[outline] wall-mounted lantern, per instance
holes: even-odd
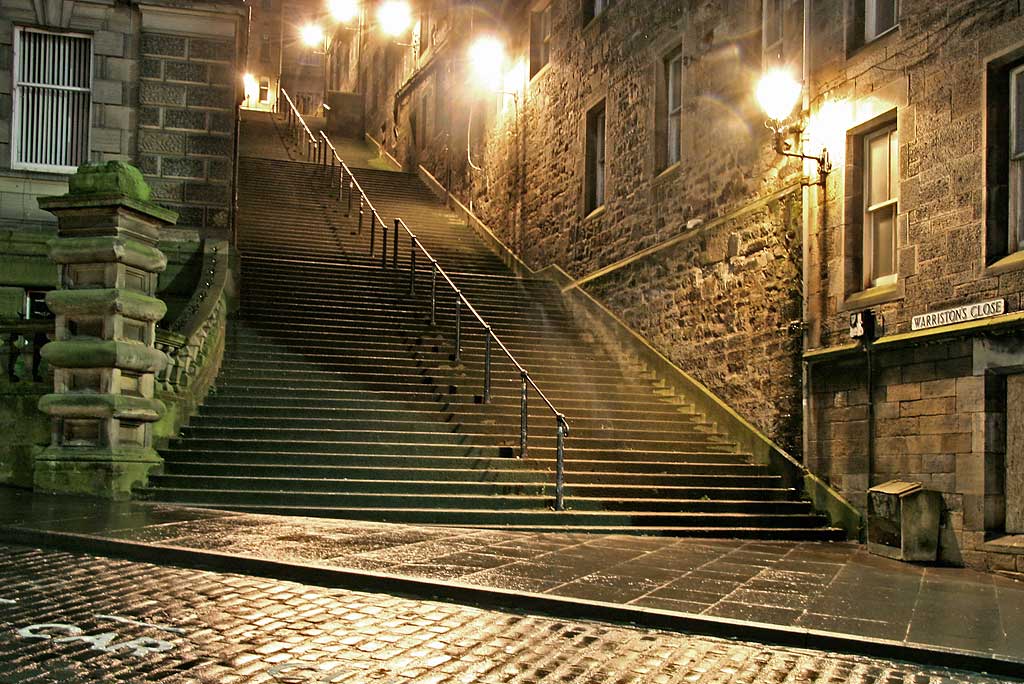
[[[800,117],[793,118],[793,113],[802,90],[801,85],[785,69],[771,69],[763,75],[757,87],[756,94],[758,102],[768,118],[765,124],[773,133],[775,151],[783,156],[815,161],[818,168],[818,178],[817,183],[824,187],[827,175],[832,169],[826,147],[822,149],[820,155],[814,156],[793,151],[794,143],[792,139],[798,141],[803,129]]]

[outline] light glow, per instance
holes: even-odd
[[[809,149],[816,150],[827,148],[833,156],[833,162],[841,163],[845,155],[845,145],[848,129],[853,125],[853,107],[849,99],[831,99],[824,102],[820,108],[810,116],[806,130],[807,141]]]
[[[802,87],[786,69],[773,69],[764,73],[756,89],[756,97],[762,109],[769,118],[775,121],[782,121],[788,118],[796,105],[801,93]]]
[[[358,14],[359,10],[359,4],[357,0],[329,0],[328,7],[332,17],[337,21],[346,24],[354,20]]]
[[[382,31],[389,36],[397,37],[405,33],[412,23],[412,13],[409,3],[399,0],[390,0],[380,5],[377,14],[377,19]]]
[[[300,36],[304,44],[309,47],[318,47],[322,46],[324,38],[324,32],[322,28],[315,24],[305,24],[300,30]]]
[[[243,74],[243,78],[245,99],[254,101],[258,99],[259,93],[259,85],[254,75],[250,73]]]
[[[500,90],[503,86],[503,69],[505,62],[505,53],[503,43],[493,36],[484,36],[477,39],[470,48],[470,62],[475,75],[480,85],[490,90]]]

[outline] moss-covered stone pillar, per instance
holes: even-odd
[[[162,416],[164,405],[154,398],[154,374],[166,363],[166,355],[154,348],[156,323],[166,314],[166,305],[155,297],[158,275],[166,266],[166,257],[157,247],[161,226],[174,224],[178,215],[150,202],[150,190],[137,169],[120,161],[99,165],[83,165],[70,180],[68,195],[39,199],[39,206],[58,217],[58,237],[51,243],[50,257],[59,266],[60,288],[48,294],[46,303],[56,316],[55,338],[41,352],[54,369],[54,392],[41,398],[39,408],[52,418],[52,443],[37,456],[34,467],[34,485],[37,490],[86,494],[125,500],[133,487],[145,483],[149,472],[163,463],[152,446],[152,424]]]

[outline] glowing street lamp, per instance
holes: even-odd
[[[480,83],[486,87],[492,87],[499,90],[502,86],[502,79],[505,56],[504,46],[501,41],[492,36],[484,36],[479,38],[471,45],[469,53],[471,66]]]
[[[322,47],[325,35],[323,29],[318,25],[310,23],[303,26],[300,30],[300,36],[304,44],[309,47]]]
[[[335,21],[345,24],[349,23],[357,17],[359,10],[359,4],[357,0],[329,0],[328,7],[331,15]]]
[[[392,37],[398,37],[406,32],[412,23],[412,13],[409,3],[401,0],[388,0],[378,7],[377,19],[381,29],[384,33]]]
[[[802,87],[785,69],[771,69],[763,75],[756,89],[756,96],[760,106],[769,119],[765,124],[774,134],[774,146],[777,153],[783,156],[815,161],[818,167],[818,184],[825,186],[826,178],[831,169],[827,149],[823,148],[819,157],[791,151],[792,143],[787,139],[789,135],[796,134],[798,138],[802,131],[799,122],[786,123],[790,118],[801,95]]]
[[[758,84],[756,94],[759,103],[762,109],[771,120],[781,122],[788,118],[795,107],[802,90],[801,86],[785,69],[772,69],[765,73]]]

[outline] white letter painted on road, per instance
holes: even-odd
[[[26,638],[44,639],[47,640],[51,639],[56,635],[44,633],[48,631],[62,631],[67,635],[80,635],[84,631],[75,625],[59,623],[48,623],[32,625],[18,629],[17,633],[19,637]]]

